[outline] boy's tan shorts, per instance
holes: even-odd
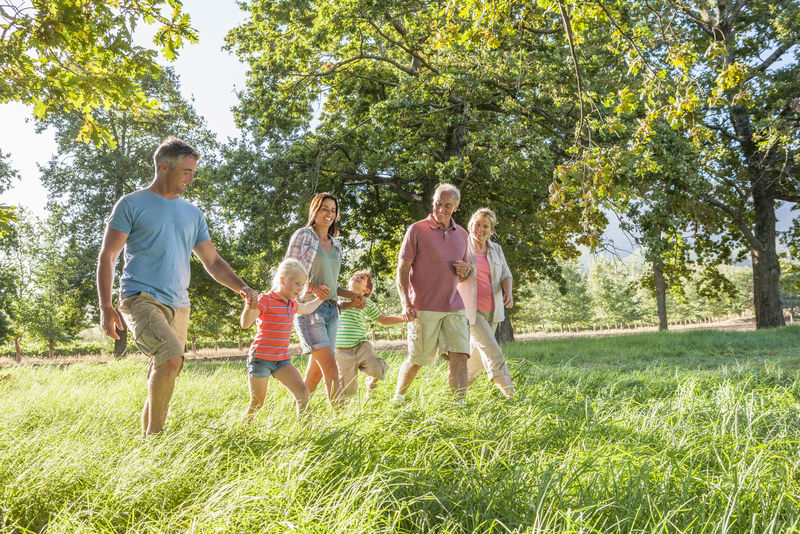
[[[142,292],[121,299],[119,309],[125,320],[139,349],[152,360],[152,364],[156,367],[174,357],[179,356],[183,357],[188,331],[190,307],[173,308],[162,303],[147,293]]]
[[[457,352],[469,355],[470,348],[469,324],[464,309],[451,312],[423,311],[418,310],[416,319],[408,324],[408,345],[409,357],[414,365],[426,366],[434,363],[438,354],[444,355],[449,352]]]
[[[353,395],[357,392],[358,384],[358,374],[359,370],[378,379],[383,379],[388,369],[388,365],[383,358],[378,357],[369,341],[363,341],[351,347],[336,347],[335,359],[337,363],[343,396],[348,397]]]

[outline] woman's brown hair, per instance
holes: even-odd
[[[313,227],[315,218],[323,203],[326,199],[330,199],[334,201],[336,207],[336,211],[334,221],[328,229],[328,235],[332,237],[337,237],[340,233],[338,224],[339,214],[338,200],[336,196],[329,192],[324,192],[316,195],[311,201],[309,208],[309,215],[306,227]]]

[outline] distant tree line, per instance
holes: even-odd
[[[221,144],[181,93],[177,76],[155,62],[155,51],[134,46],[131,33],[140,19],[160,27],[155,44],[167,57],[196,36],[186,13],[175,2],[121,2],[117,11],[98,1],[65,0],[49,10],[38,6],[7,15],[0,65],[23,65],[0,82],[0,102],[15,100],[33,105],[40,128],[53,127],[58,148],[40,176],[48,192],[48,217],[41,222],[1,205],[0,335],[4,340],[41,339],[54,351],[97,317],[94,266],[106,216],[120,196],[147,185],[152,179],[151,152],[165,134],[178,134],[204,151],[197,179],[186,197],[202,206],[222,255],[251,283],[263,288],[314,193],[328,189],[340,197],[347,268],[370,268],[379,279],[390,280],[405,227],[428,211],[433,190],[441,180],[457,184],[464,197],[456,218],[463,224],[473,209],[487,205],[499,214],[498,236],[523,297],[500,331],[508,339],[512,322],[527,313],[538,320],[561,314],[566,324],[654,317],[664,329],[670,318],[688,317],[748,297],[759,329],[784,325],[784,307],[797,308],[800,220],[780,235],[774,214],[781,202],[800,202],[800,44],[798,0],[783,2],[778,10],[767,0],[721,3],[713,11],[667,0],[580,2],[375,2],[321,0],[311,15],[306,2],[246,3],[249,19],[229,32],[225,45],[250,67],[234,114],[243,135]],[[237,299],[218,290],[195,264],[191,291],[195,316],[190,335],[194,340],[238,338],[231,327]],[[584,249],[602,250],[602,233],[613,210],[642,247],[641,264],[621,278],[619,265],[597,263],[587,274],[570,266]],[[0,151],[0,191],[18,179],[12,156]],[[725,265],[750,262],[751,290]],[[587,294],[574,293],[584,279]],[[545,313],[559,299],[565,305]]]

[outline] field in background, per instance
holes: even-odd
[[[532,328],[537,325],[523,325],[514,337],[518,341],[548,340],[583,337],[594,337],[628,335],[634,332],[658,332],[657,326],[639,326],[627,328],[608,328],[576,330],[555,326],[545,331],[538,329],[534,332]],[[110,339],[98,334],[98,339],[103,339],[107,347],[103,354],[87,354],[67,356],[24,356],[21,363],[28,365],[64,365],[76,363],[103,363],[114,359],[110,353],[113,349],[113,344]],[[740,331],[755,330],[755,317],[738,317],[722,318],[694,323],[689,322],[670,324],[670,331],[701,329],[736,330]],[[186,351],[186,358],[190,360],[213,361],[229,359],[242,359],[246,357],[249,345],[248,341],[242,343],[241,350],[231,342],[229,347],[207,348]],[[379,330],[372,343],[380,350],[389,351],[406,351],[407,342],[400,332],[393,331],[391,340],[386,339],[385,334]],[[129,350],[124,357],[139,361],[145,361],[146,357],[141,354],[129,338]],[[0,351],[0,368],[18,365],[11,353],[8,349],[6,356]],[[294,342],[289,349],[292,354],[301,354],[300,345]]]
[[[139,437],[137,421],[145,393],[142,361],[124,360],[95,365],[8,367],[0,384],[0,529],[5,532],[405,532],[783,532],[800,530],[800,326],[764,331],[690,331],[537,341],[505,346],[519,398],[507,403],[482,379],[469,391],[467,407],[453,406],[447,393],[445,365],[422,370],[402,407],[388,401],[403,353],[386,353],[391,375],[371,402],[359,401],[334,415],[319,392],[312,399],[310,423],[297,422],[285,389],[271,384],[265,411],[248,427],[239,421],[248,396],[243,362],[188,362],[178,384],[165,435],[147,441]]]

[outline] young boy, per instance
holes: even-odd
[[[350,398],[358,392],[358,370],[366,372],[367,398],[372,394],[379,380],[383,378],[388,367],[384,359],[377,356],[367,338],[367,318],[387,326],[405,321],[402,316],[385,316],[373,302],[367,299],[373,288],[371,275],[366,269],[355,273],[349,281],[348,288],[351,292],[364,296],[366,304],[363,309],[350,308],[350,301],[340,302],[339,328],[337,333],[335,358],[338,366],[343,399]]]

